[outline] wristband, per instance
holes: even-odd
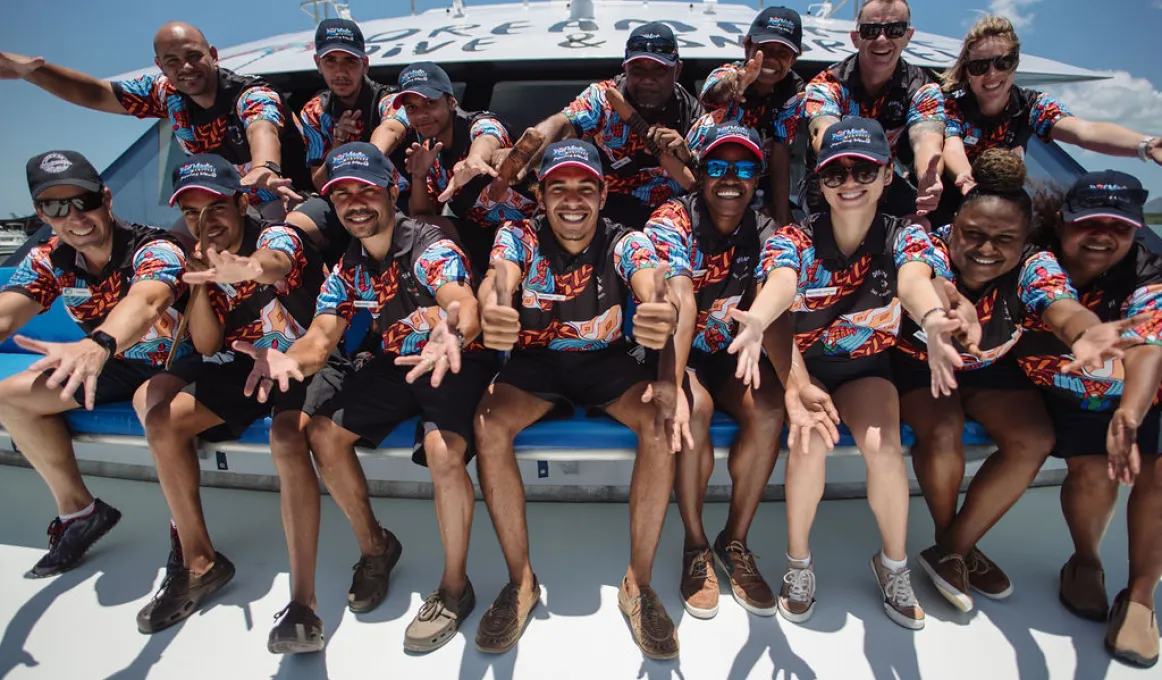
[[[927,318],[934,313],[939,312],[946,312],[945,308],[941,307],[936,307],[931,309],[922,316],[920,320],[920,325],[922,329],[926,322]]]
[[[1077,334],[1072,340],[1070,344],[1071,348],[1075,344],[1088,332],[1089,328],[1086,328]]]
[[[1139,143],[1137,149],[1139,159],[1144,162],[1148,162],[1148,158],[1147,153],[1149,144],[1154,141],[1155,137],[1151,136],[1145,136]]]
[[[107,333],[97,330],[88,335],[88,338],[106,350],[109,353],[107,359],[115,356],[117,348],[117,342],[115,338]]]

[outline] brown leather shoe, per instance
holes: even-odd
[[[529,621],[541,595],[539,584],[534,575],[531,601],[526,603],[526,608],[522,609],[520,599],[520,585],[515,583],[508,583],[480,620],[476,637],[476,646],[479,651],[487,653],[504,653],[516,644]]]
[[[1153,667],[1159,659],[1159,629],[1155,612],[1141,604],[1130,600],[1128,590],[1123,590],[1116,597],[1111,611],[1105,639],[1106,648],[1116,658],[1126,663],[1145,668]]]
[[[671,619],[654,591],[648,586],[641,587],[637,596],[633,597],[629,596],[627,583],[624,578],[618,594],[619,607],[628,620],[635,641],[646,657],[657,660],[675,659],[679,653],[679,648],[676,629]]]
[[[724,534],[720,533],[714,544],[714,555],[717,562],[728,575],[734,599],[746,610],[758,616],[774,616],[778,606],[778,600],[765,580],[757,569],[754,554],[740,541],[727,542]]]
[[[1066,608],[1079,617],[1104,623],[1108,617],[1109,607],[1104,579],[1104,572],[1101,567],[1083,564],[1077,561],[1076,556],[1072,556],[1061,569],[1060,578],[1059,598]]]
[[[978,549],[974,547],[972,551],[964,558],[968,569],[968,579],[969,585],[973,590],[986,597],[995,600],[1001,600],[1009,597],[1014,590],[1011,581],[1005,572]]]
[[[960,611],[968,612],[973,609],[974,603],[969,591],[970,586],[969,571],[964,558],[958,554],[946,551],[937,545],[933,545],[920,553],[918,561],[940,593]]]
[[[683,554],[683,570],[680,588],[685,610],[693,617],[701,619],[711,619],[718,613],[719,585],[713,565],[713,558],[709,549],[697,548]]]

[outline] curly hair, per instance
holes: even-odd
[[[972,173],[976,185],[967,194],[962,204],[962,208],[972,202],[984,198],[993,197],[1012,202],[1020,208],[1025,217],[1027,227],[1034,220],[1034,207],[1032,199],[1025,189],[1027,177],[1027,168],[1020,155],[1012,151],[997,148],[984,151],[973,164]]]
[[[994,38],[1000,38],[1010,42],[1014,51],[1020,51],[1020,40],[1012,23],[1008,18],[992,15],[987,15],[981,17],[970,29],[963,42],[961,51],[955,63],[941,75],[941,82],[944,92],[953,92],[968,87],[968,81],[966,67],[971,50],[987,39]]]

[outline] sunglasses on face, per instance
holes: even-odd
[[[103,205],[105,195],[101,192],[88,192],[77,196],[65,199],[57,199],[37,200],[33,202],[47,217],[58,218],[67,216],[72,209],[82,212],[87,212],[95,210]]]
[[[712,178],[720,178],[726,175],[728,171],[733,170],[734,174],[740,179],[747,180],[754,178],[759,174],[760,168],[759,163],[752,161],[735,161],[709,160],[704,163],[706,174]]]
[[[849,168],[839,164],[830,164],[818,172],[821,183],[830,188],[838,188],[845,183],[849,175],[854,178],[857,183],[864,185],[873,184],[879,177],[882,166],[866,161],[856,163]]]
[[[861,38],[865,40],[874,40],[881,34],[890,39],[898,39],[904,37],[909,27],[909,22],[905,21],[895,21],[897,22],[879,23],[863,23],[858,26],[858,31]]]
[[[644,38],[634,38],[627,42],[626,47],[626,54],[642,52],[665,55],[672,55],[676,50],[676,44],[666,41],[660,41]]]
[[[966,63],[966,69],[969,74],[973,76],[982,76],[986,74],[991,66],[999,72],[1005,73],[1014,70],[1019,62],[1019,53],[1014,51],[1006,54],[994,57],[971,60]]]

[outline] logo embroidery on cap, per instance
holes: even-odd
[[[325,31],[325,35],[326,39],[330,40],[334,39],[346,41],[354,41],[354,35],[351,29],[344,27],[328,27]]]
[[[831,139],[832,145],[845,144],[866,144],[870,145],[872,141],[870,133],[867,129],[859,128],[849,128],[833,132]]]
[[[589,161],[589,155],[584,147],[577,145],[566,145],[553,149],[552,158],[553,161],[567,160],[574,160]]]
[[[42,160],[39,167],[42,171],[55,174],[62,173],[72,166],[72,162],[62,154],[53,152],[46,155]]]
[[[794,24],[789,20],[779,17],[770,17],[767,22],[768,28],[774,29],[781,32],[787,32],[789,33],[794,31]]]
[[[335,155],[332,160],[331,164],[331,168],[335,170],[350,166],[369,167],[370,163],[369,157],[364,153],[360,151],[347,151]]]
[[[401,76],[401,80],[408,86],[415,82],[425,82],[429,80],[427,72],[421,69],[414,69],[409,71],[405,71]]]
[[[218,169],[212,164],[200,162],[195,162],[183,165],[179,169],[179,178],[183,180],[192,177],[218,178]]]

